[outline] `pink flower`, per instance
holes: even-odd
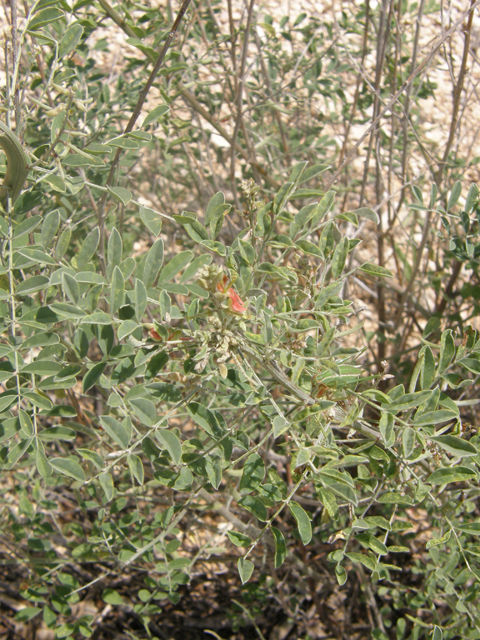
[[[230,298],[228,302],[229,307],[233,312],[241,314],[245,313],[246,309],[243,302],[237,292],[231,287],[227,292]]]
[[[230,285],[225,292],[225,285],[227,284],[228,280],[227,276],[224,276],[223,283],[217,284],[217,289],[220,291],[225,293],[229,296],[228,305],[231,311],[235,313],[242,314],[246,312],[246,308],[243,302],[237,292]]]

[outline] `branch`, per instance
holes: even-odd
[[[165,57],[172,41],[175,37],[180,23],[187,10],[191,0],[183,0],[182,4],[169,34],[159,54],[155,64],[145,85],[140,94],[133,112],[127,125],[123,133],[126,134],[132,131],[141,112],[149,91],[151,88],[164,62]],[[99,205],[100,239],[100,253],[102,264],[102,268],[105,273],[105,260],[104,256],[105,242],[105,232],[104,228],[105,208],[108,192],[104,192]],[[105,186],[111,186],[113,182],[115,173],[118,166],[122,149],[118,148],[110,167]],[[108,15],[123,29],[127,27],[106,0],[100,0],[103,8],[109,7]],[[130,27],[127,32],[131,31]]]

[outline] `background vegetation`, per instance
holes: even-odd
[[[388,0],[295,6],[210,0],[163,3],[42,0],[20,4],[4,3],[4,121],[21,140],[30,166],[23,194],[2,193],[0,288],[0,562],[0,631],[8,638],[269,638],[480,639],[479,438],[476,426],[480,368],[479,309],[478,75],[478,0],[469,2]]]

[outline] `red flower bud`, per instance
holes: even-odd
[[[149,330],[149,334],[152,339],[159,341],[163,340],[162,339],[160,335],[158,333],[154,328],[152,328]]]

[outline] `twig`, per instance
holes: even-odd
[[[187,10],[191,0],[183,0],[181,7],[154,66],[144,87],[141,91],[135,107],[131,116],[124,130],[124,135],[132,131],[141,112],[148,94],[164,62],[165,56],[169,48],[172,41],[175,37],[180,23]],[[99,204],[100,236],[100,242],[99,253],[102,265],[102,269],[104,273],[106,272],[105,261],[105,227],[104,223],[105,217],[105,204],[109,193],[105,191]],[[112,185],[122,151],[119,147],[116,152],[113,160],[105,183],[107,187]],[[102,0],[102,5],[105,9],[106,0]],[[113,13],[113,8],[109,8]]]
[[[410,106],[410,99],[413,85],[410,85],[406,91],[403,120],[402,124],[403,136],[402,165],[402,184],[405,185],[407,178],[406,173],[408,141],[408,122]],[[418,13],[414,43],[410,68],[411,74],[415,69],[416,61],[417,61],[419,37],[420,37],[421,23],[423,15],[425,0],[421,0]],[[406,188],[403,186],[401,193],[396,209],[397,214],[398,214],[405,198]]]
[[[445,149],[443,157],[438,170],[435,176],[435,182],[438,188],[440,189],[447,161],[453,142],[458,119],[458,114],[461,95],[463,88],[470,45],[470,39],[474,8],[479,3],[471,1],[471,6],[467,24],[465,30],[465,39],[461,66],[458,78],[453,91],[453,100],[452,117],[448,140]],[[431,223],[432,210],[428,209],[426,217],[422,237],[411,276],[400,302],[397,318],[395,324],[395,329],[400,325],[403,308],[407,296],[410,292],[416,279],[420,265],[430,229]],[[450,295],[461,268],[461,262],[459,266],[455,265],[450,279],[448,284]],[[444,311],[448,297],[443,297],[437,309]]]
[[[267,183],[275,189],[279,189],[280,185],[275,179],[271,177],[264,167],[256,162],[250,160],[248,152],[244,149],[236,142],[234,143],[233,139],[221,124],[214,118],[209,113],[199,102],[192,93],[186,89],[182,89],[180,93],[182,96],[191,107],[217,130],[220,134],[230,145],[234,146],[235,150],[246,160],[250,162],[253,167],[262,175]]]
[[[267,94],[272,98],[272,90],[269,73],[264,60],[260,39],[255,28],[253,34],[258,51],[258,55],[262,72],[265,82],[267,90]],[[273,107],[273,114],[277,122],[282,140],[282,143],[286,161],[289,163],[290,161],[288,153],[288,144],[282,120],[278,111],[278,110]]]
[[[362,135],[340,165],[328,184],[324,187],[327,192],[336,181],[345,167],[347,166],[364,141],[371,132],[388,111],[391,111],[398,99],[414,81],[419,74],[427,67],[443,44],[455,31],[469,14],[473,10],[480,5],[480,0],[475,0],[471,8],[462,13],[459,19],[454,23],[450,29],[443,34],[422,61],[410,75],[403,85],[392,97]]]
[[[461,94],[463,90],[468,56],[470,47],[471,33],[474,9],[479,3],[472,0],[466,27],[464,28],[465,36],[462,60],[457,82],[454,84],[453,95],[453,102],[452,115],[449,135],[442,160],[435,178],[436,185],[440,188],[448,157],[454,140],[458,119],[458,115],[460,104]]]
[[[235,174],[235,162],[236,158],[235,153],[235,144],[239,129],[242,121],[243,91],[245,79],[245,71],[248,48],[248,44],[251,26],[253,11],[255,0],[250,0],[250,3],[248,7],[247,22],[245,31],[241,62],[240,73],[238,80],[237,94],[236,98],[237,106],[237,115],[234,130],[232,137],[231,150],[231,166],[230,173],[234,198],[237,202]],[[239,207],[238,202],[236,207]]]
[[[343,145],[339,157],[339,161],[341,164],[346,151],[347,142],[350,130],[355,114],[360,93],[360,88],[362,79],[362,75],[358,75],[355,92],[350,117],[346,125]],[[365,26],[362,45],[362,53],[360,65],[363,68],[367,50],[368,35],[370,19],[370,0],[366,0],[365,19]],[[335,19],[335,26],[338,27],[337,21]]]

